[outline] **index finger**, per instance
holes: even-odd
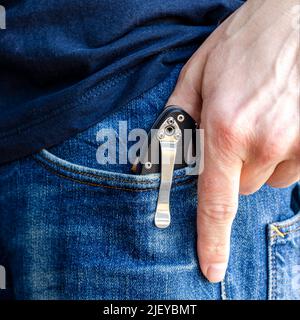
[[[199,178],[198,189],[198,207],[197,222],[198,240],[197,247],[199,260],[201,269],[206,278],[211,282],[218,282],[222,281],[225,275],[229,258],[231,226],[237,211],[238,203],[239,187],[242,162],[240,159],[235,159],[227,160],[219,158],[212,148],[207,146],[204,157],[204,169]]]

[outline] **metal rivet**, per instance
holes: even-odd
[[[160,131],[158,134],[158,138],[161,139],[163,139],[165,136],[164,131]]]
[[[184,115],[180,114],[181,115],[178,115],[177,119],[179,122],[183,122],[185,118]]]
[[[150,162],[146,162],[145,165],[146,170],[147,169],[151,169],[152,165],[152,163]]]
[[[167,122],[169,123],[167,124],[173,125],[175,121],[172,117],[170,118],[169,118]]]
[[[180,133],[176,133],[175,137],[178,141],[181,137],[181,134]]]

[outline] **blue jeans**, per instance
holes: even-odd
[[[233,226],[231,255],[226,278],[221,284],[210,284],[201,273],[197,262],[196,245],[197,177],[188,175],[184,168],[175,172],[171,194],[171,226],[165,229],[157,229],[154,224],[154,214],[158,195],[159,175],[141,176],[130,174],[130,165],[113,164],[99,165],[96,160],[96,152],[99,145],[95,135],[103,128],[113,128],[117,130],[119,121],[128,120],[128,130],[135,128],[149,129],[163,107],[175,84],[181,66],[177,66],[165,80],[126,105],[121,105],[115,113],[107,115],[102,121],[88,130],[49,150],[0,167],[0,264],[6,268],[8,289],[14,298],[21,299],[300,299],[300,227],[299,190],[297,186],[279,190],[265,186],[252,196],[241,196],[238,213]]]

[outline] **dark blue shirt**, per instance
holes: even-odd
[[[239,0],[90,0],[83,1],[75,0],[46,1],[36,0],[17,1],[8,0],[0,3],[6,10],[6,29],[0,31],[0,163],[10,161],[54,145],[100,121],[109,112],[117,106],[127,102],[164,79],[176,63],[184,63],[214,29],[218,23],[244,2]]]

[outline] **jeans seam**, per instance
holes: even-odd
[[[300,231],[300,225],[299,227],[300,217],[300,210],[294,217],[292,222],[282,223],[278,222],[271,225],[277,228],[280,233],[276,232],[273,235],[273,232],[270,233],[270,238],[273,239],[277,238],[281,236],[283,239],[283,237],[292,233],[296,233],[296,232]],[[288,230],[283,230],[283,229],[287,229]]]
[[[274,226],[276,226],[278,228],[287,228],[293,226],[300,221],[300,215],[299,218],[293,222],[285,225],[283,225],[277,224],[279,225],[274,224]]]
[[[274,285],[273,289],[274,287],[273,294],[274,300],[277,300],[277,274],[278,270],[277,272],[276,256],[276,250],[277,246],[276,245],[276,240],[275,243],[273,247],[273,257],[274,265],[273,263],[274,269]]]
[[[300,227],[296,228],[296,229],[284,232],[281,233],[285,236],[286,235],[290,235],[288,234],[294,233],[300,231]],[[277,234],[275,234],[271,236],[271,239],[274,239],[280,236]]]
[[[118,178],[113,178],[104,176],[100,174],[94,174],[77,171],[61,164],[55,162],[50,159],[48,159],[42,155],[40,153],[40,155],[45,161],[50,163],[64,170],[78,175],[83,176],[110,181],[115,181],[133,184],[145,184],[145,185],[154,183],[151,181],[135,181]],[[181,178],[183,178],[186,176],[183,174],[173,178],[173,180],[177,180]],[[46,169],[52,172],[57,172],[57,170],[53,169],[52,170],[47,167],[47,165],[43,165]],[[34,156],[33,157],[38,163],[43,164],[42,161],[41,161]],[[193,176],[187,178],[188,181],[194,181]],[[67,177],[69,176],[62,174],[64,173],[57,173],[63,176]]]
[[[71,177],[65,175],[54,170],[52,170],[43,163],[36,159],[36,161],[40,163],[48,172],[50,172],[55,175],[65,179],[85,185],[97,187],[101,187],[110,189],[114,189],[126,191],[135,192],[145,192],[151,190],[158,190],[159,186],[155,187],[137,188],[127,188],[119,186],[111,186],[99,183],[94,183],[86,181],[84,181]],[[186,185],[193,183],[195,180],[191,179],[193,180],[188,180],[180,182],[175,182],[174,184],[175,186]],[[123,181],[121,180],[116,180],[121,182]]]
[[[268,297],[269,295],[269,300],[276,300],[277,296],[276,291],[277,293],[277,272],[275,255],[276,243],[276,238],[274,239],[273,240],[270,236],[269,255],[269,265],[270,263],[269,270],[269,292]]]
[[[227,294],[226,283],[225,278],[221,283],[221,299],[224,300],[228,300]]]

